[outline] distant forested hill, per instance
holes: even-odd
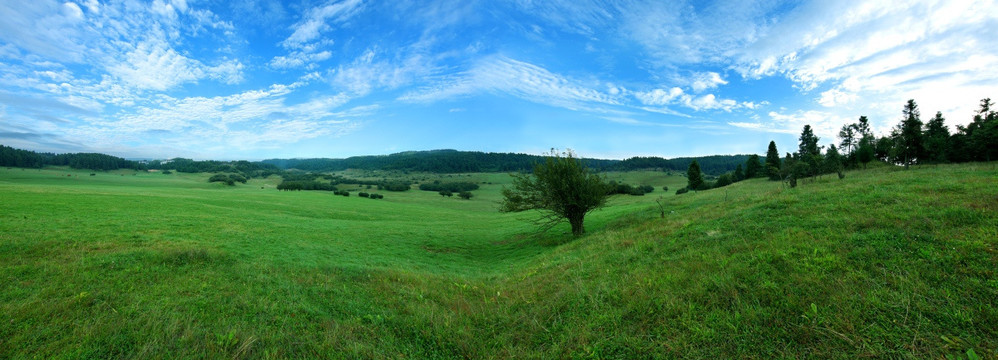
[[[36,168],[51,165],[95,170],[134,169],[140,170],[149,169],[173,170],[183,172],[238,172],[254,177],[277,173],[281,170],[294,169],[314,172],[337,171],[349,169],[376,170],[395,170],[443,173],[482,172],[508,172],[531,171],[534,163],[545,161],[543,156],[514,153],[491,153],[472,151],[445,150],[413,151],[384,155],[356,156],[343,159],[318,158],[306,159],[270,159],[257,162],[241,161],[220,161],[210,160],[198,161],[180,158],[161,161],[155,160],[145,163],[133,161],[109,155],[94,153],[57,154],[28,151],[0,145],[0,166]],[[740,164],[745,164],[749,155],[716,155],[703,157],[687,157],[668,159],[657,157],[635,157],[624,160],[614,160],[583,158],[587,166],[602,171],[624,171],[648,169],[658,169],[685,172],[693,159],[697,160],[704,173],[717,175],[734,170]]]
[[[47,165],[58,166],[68,166],[79,169],[102,170],[131,169],[145,169],[144,164],[109,155],[96,153],[83,153],[63,154],[41,153],[0,145],[0,166],[31,168],[39,168]]]
[[[544,156],[513,153],[490,153],[470,151],[444,150],[432,150],[430,151],[412,151],[386,155],[349,157],[344,159],[315,158],[309,159],[269,159],[261,162],[276,166],[282,169],[297,169],[307,171],[337,171],[349,169],[422,171],[440,173],[483,172],[510,172],[531,170],[534,163],[544,161]],[[625,160],[582,159],[588,166],[603,171],[624,171],[644,169],[658,169],[678,171],[686,171],[691,161],[697,159],[703,172],[710,174],[719,174],[734,170],[738,165],[746,162],[748,155],[716,155],[696,158],[690,157],[667,159],[656,157],[636,157]]]

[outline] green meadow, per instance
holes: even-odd
[[[424,181],[469,181],[482,184],[469,201],[425,191],[385,192],[379,201],[355,195],[366,188],[345,186],[354,193],[349,198],[318,191],[283,192],[275,189],[281,178],[257,179],[232,187],[206,181],[211,174],[118,171],[97,173],[61,168],[0,170],[0,358],[826,358],[998,358],[998,162],[957,165],[919,166],[907,171],[885,165],[806,181],[792,189],[760,178],[717,189],[675,196],[687,179],[661,172],[608,173],[607,178],[656,188],[645,196],[616,195],[605,208],[586,217],[587,236],[572,239],[567,224],[539,234],[533,222],[537,213],[503,214],[496,210],[507,174],[396,174],[345,172],[353,178],[395,176]],[[664,218],[655,201],[662,196]]]

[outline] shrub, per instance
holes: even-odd
[[[362,197],[367,198],[371,195],[370,194],[365,192],[360,192],[359,191],[358,196]]]
[[[685,187],[677,190],[675,194],[678,195],[687,193],[689,190],[689,189]]]
[[[461,191],[458,196],[463,199],[468,200],[473,197],[473,194],[471,192],[467,191]]]

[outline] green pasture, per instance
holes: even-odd
[[[806,181],[794,189],[758,178],[724,188],[675,196],[686,178],[655,172],[609,173],[608,178],[635,185],[654,185],[651,195],[613,197],[606,208],[587,217],[588,236],[572,240],[566,224],[541,235],[535,232],[533,213],[502,214],[495,211],[507,174],[423,174],[347,172],[346,177],[477,182],[481,187],[471,200],[442,197],[432,191],[384,192],[357,186],[349,198],[326,192],[277,192],[279,178],[257,179],[232,187],[206,181],[211,174],[79,171],[60,168],[0,170],[0,358],[812,358],[996,358],[998,349],[998,171],[994,163],[916,167],[908,171],[884,166]],[[359,190],[385,194],[381,201],[355,196]],[[663,219],[654,201],[661,196],[667,209]]]

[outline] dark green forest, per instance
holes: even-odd
[[[0,166],[28,168],[40,168],[46,166],[68,166],[72,168],[106,171],[106,170],[127,169],[143,170],[147,168],[141,163],[109,155],[96,153],[83,153],[63,154],[41,153],[13,148],[8,146],[0,145]]]
[[[544,156],[513,153],[491,153],[470,151],[447,150],[413,151],[374,156],[359,156],[342,159],[317,158],[309,159],[269,159],[261,162],[283,169],[294,169],[317,172],[338,171],[349,169],[374,170],[395,170],[440,173],[493,172],[529,172],[535,163],[543,162]],[[684,171],[693,159],[698,159],[705,174],[718,174],[735,170],[738,165],[745,163],[750,155],[716,155],[696,158],[688,157],[669,159],[657,157],[635,157],[625,160],[609,160],[584,158],[580,160],[588,167],[601,171],[623,171],[649,169],[658,169],[676,171]]]

